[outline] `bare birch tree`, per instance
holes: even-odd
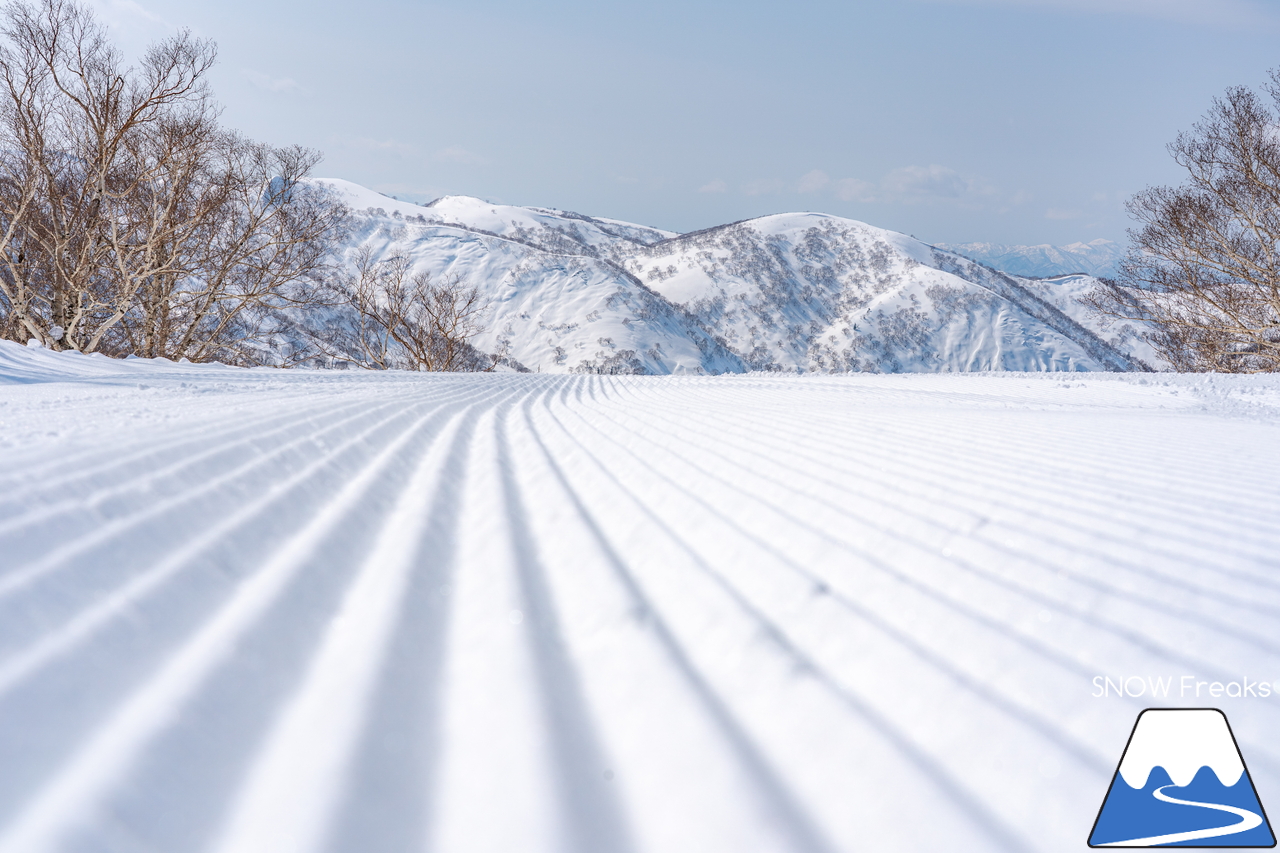
[[[469,342],[484,329],[482,318],[489,305],[477,288],[465,285],[459,277],[447,277],[436,283],[426,271],[414,273],[409,259],[401,255],[378,261],[367,245],[354,252],[351,272],[340,285],[341,298],[355,311],[356,325],[346,348],[358,354],[357,363],[379,369],[401,369],[441,372],[491,370],[495,360],[480,353]]]
[[[320,156],[301,148],[272,149],[224,130],[204,79],[215,58],[215,46],[184,32],[150,47],[136,68],[127,68],[88,9],[71,0],[37,0],[4,6],[0,36],[0,307],[6,312],[0,331],[17,339],[33,338],[52,348],[115,354],[244,360],[252,357],[250,343],[273,308],[309,298],[312,283],[345,225],[345,209],[322,187],[303,181]]]
[[[231,360],[250,356],[250,345],[266,346],[265,337],[273,330],[273,310],[292,305],[312,305],[319,302],[317,276],[330,270],[328,259],[335,241],[345,233],[346,210],[326,188],[302,180],[319,158],[318,153],[298,147],[273,148],[223,132],[214,148],[213,172],[194,184],[199,193],[184,195],[172,206],[191,210],[191,215],[175,217],[184,226],[180,239],[154,241],[155,254],[164,259],[159,271],[141,278],[135,308],[122,318],[121,329],[130,350],[140,355]]]
[[[1143,226],[1131,232],[1132,246],[1115,281],[1107,281],[1089,300],[1096,311],[1106,316],[1151,322],[1156,331],[1150,337],[1155,347],[1177,370],[1190,371],[1251,372],[1280,371],[1280,72],[1273,72],[1262,95],[1243,87],[1230,89],[1189,133],[1180,134],[1169,150],[1189,178],[1182,187],[1152,187],[1131,198],[1127,209]]]

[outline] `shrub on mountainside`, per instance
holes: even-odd
[[[437,372],[486,371],[505,361],[502,354],[489,356],[472,347],[470,341],[484,329],[482,319],[489,306],[478,288],[464,284],[458,277],[445,277],[435,282],[428,272],[412,273],[410,259],[399,255],[377,261],[371,248],[366,246],[354,251],[350,271],[335,276],[331,284],[331,301],[354,312],[354,322],[346,328],[332,327],[317,345],[332,359],[371,369],[400,369]]]
[[[128,67],[88,8],[70,0],[36,0],[9,4],[0,15],[0,329],[0,335],[22,342],[33,338],[51,349],[240,362],[257,361],[283,307],[313,302],[331,249],[346,227],[346,209],[325,188],[303,182],[320,154],[300,147],[277,148],[250,141],[222,127],[205,78],[215,59],[215,45],[184,32],[153,45],[135,67]]]
[[[1206,117],[1169,146],[1174,159],[1187,173],[1187,183],[1178,187],[1152,187],[1136,195],[1128,203],[1129,213],[1143,225],[1130,233],[1133,243],[1116,280],[1107,280],[1089,301],[1096,312],[1111,317],[1150,322],[1156,331],[1149,337],[1156,350],[1178,370],[1251,373],[1280,370],[1280,133],[1280,71],[1273,71],[1262,95],[1243,87],[1230,88],[1222,99],[1216,99]]]

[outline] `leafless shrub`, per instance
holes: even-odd
[[[465,284],[456,276],[433,281],[428,272],[413,272],[410,260],[402,255],[377,261],[367,245],[354,253],[351,272],[338,284],[340,298],[355,311],[356,326],[345,342],[345,350],[364,366],[379,369],[401,369],[440,372],[492,370],[496,359],[479,353],[469,342],[484,329],[482,319],[489,305],[477,288]]]
[[[1252,373],[1280,369],[1280,74],[1273,71],[1263,96],[1245,88],[1232,88],[1212,105],[1207,117],[1169,146],[1174,160],[1188,172],[1184,186],[1149,188],[1130,199],[1128,210],[1144,227],[1131,233],[1132,247],[1116,280],[1107,282],[1086,301],[1102,315],[1151,323],[1155,330],[1150,339],[1155,348],[1178,370]]]

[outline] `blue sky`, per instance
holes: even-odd
[[[1065,243],[1102,237],[1122,241],[1128,225],[1122,200],[1145,186],[1181,179],[1164,146],[1201,117],[1214,97],[1231,85],[1258,85],[1280,61],[1280,4],[1258,0],[845,0],[838,2],[727,0],[653,0],[643,3],[573,0],[366,0],[359,4],[329,0],[96,0],[95,6],[129,52],[180,25],[217,41],[221,59],[212,79],[228,124],[263,142],[315,146],[326,154],[319,172],[420,202],[445,194],[469,194],[505,203],[554,207],[684,231],[775,212],[818,209],[939,242]]]

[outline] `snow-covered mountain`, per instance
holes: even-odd
[[[1023,246],[978,242],[958,244],[937,244],[939,248],[967,257],[1004,272],[1019,276],[1043,278],[1069,274],[1084,274],[1100,277],[1114,276],[1118,271],[1118,265],[1124,254],[1123,245],[1104,239],[1097,239],[1090,242],[1077,242],[1063,246],[1041,245]]]
[[[1075,299],[1097,283],[1086,275],[1036,281],[1001,273],[898,233],[824,214],[780,214],[680,235],[642,226],[555,210],[501,205],[466,197],[444,197],[424,206],[397,201],[346,181],[329,180],[356,213],[353,246],[371,246],[379,257],[404,256],[434,276],[457,275],[483,289],[492,301],[492,313],[475,345],[536,371],[602,373],[717,373],[762,370],[798,372],[943,372],[997,370],[1134,370],[1152,362],[1134,328],[1100,330]]]
[[[823,214],[780,214],[672,238],[634,250],[624,265],[666,298],[688,310],[754,368],[810,371],[941,372],[992,370],[1129,370],[1141,366],[1123,348],[1134,336],[1105,341],[1074,299],[1097,284],[1092,278],[1074,277],[1038,282],[1005,275],[902,234]]]
[[[325,181],[339,190],[356,215],[352,247],[371,246],[378,257],[408,256],[416,270],[426,270],[436,277],[456,275],[488,292],[493,311],[475,345],[483,351],[499,353],[533,371],[644,374],[744,372],[747,365],[692,316],[652,291],[610,258],[626,253],[622,246],[641,246],[673,236],[668,232],[556,211],[499,205],[468,197],[444,197],[425,207],[397,201],[346,181]]]

